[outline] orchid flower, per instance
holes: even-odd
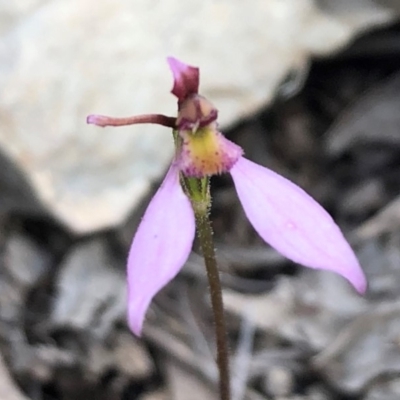
[[[191,251],[195,233],[195,210],[191,192],[187,185],[191,178],[202,179],[221,173],[230,173],[239,198],[248,219],[263,240],[287,258],[304,266],[336,272],[346,278],[360,294],[366,290],[366,279],[354,253],[338,227],[328,213],[302,189],[282,176],[245,158],[240,147],[227,139],[218,131],[217,110],[208,100],[199,94],[199,69],[185,64],[174,58],[167,59],[174,78],[172,93],[178,100],[178,117],[174,118],[156,114],[145,115],[120,119],[96,115],[89,116],[86,122],[100,126],[116,126],[140,123],[155,123],[173,128],[175,144],[175,155],[163,182],[148,206],[135,235],[129,253],[127,269],[128,279],[128,320],[131,330],[140,336],[146,311],[154,295],[176,275],[185,263]]]

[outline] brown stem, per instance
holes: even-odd
[[[223,302],[221,285],[218,271],[213,242],[213,234],[211,225],[208,217],[208,212],[195,212],[198,236],[200,241],[205,262],[210,290],[211,300],[214,317],[217,348],[217,362],[219,374],[220,400],[230,400],[230,382],[229,359],[229,353],[227,341],[227,335],[224,314]]]

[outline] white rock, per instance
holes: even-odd
[[[147,112],[175,114],[176,102],[170,93],[172,79],[165,60],[166,55],[173,55],[201,68],[201,91],[212,100],[220,111],[220,120],[223,125],[250,114],[270,101],[278,84],[289,70],[303,68],[311,54],[328,54],[344,45],[360,30],[389,21],[393,16],[391,12],[368,2],[337,1],[334,9],[319,9],[312,0],[255,0],[251,3],[228,0],[157,1],[131,0],[15,0],[0,2],[0,145],[28,175],[40,198],[52,213],[78,234],[120,224],[146,192],[151,182],[161,177],[173,154],[171,134],[167,129],[155,126],[103,129],[85,125],[85,115],[94,113],[123,116]]]

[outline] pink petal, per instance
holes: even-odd
[[[174,80],[174,85],[171,93],[175,95],[178,99],[180,103],[181,102],[186,99],[189,95],[198,93],[199,83],[199,68],[190,66],[182,62],[177,59],[172,57],[168,57],[167,61],[173,74]]]
[[[354,253],[338,227],[327,212],[305,192],[299,187],[285,178],[268,169],[254,163],[242,157],[230,171],[240,200],[248,218],[261,237],[274,248],[288,258],[302,265],[314,268],[330,270],[340,274],[351,282],[358,292],[366,291],[367,281]]]
[[[173,165],[168,172],[161,186],[151,201],[137,230],[129,254],[127,271],[128,277],[128,320],[130,328],[136,335],[140,336],[146,311],[154,295],[173,278],[174,278],[186,261],[190,253],[195,233],[195,225],[194,216],[190,202],[180,186],[178,168]]]

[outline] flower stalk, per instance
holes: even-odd
[[[189,178],[182,176],[181,179],[183,187],[191,203],[194,212],[196,229],[197,234],[200,244],[205,264],[210,291],[211,305],[214,319],[217,354],[217,364],[219,375],[219,392],[221,400],[230,400],[230,382],[229,359],[229,354],[226,325],[225,321],[222,291],[214,247],[212,226],[209,217],[209,213],[211,205],[211,198],[209,188],[209,178],[197,179],[199,178]]]
[[[213,235],[211,224],[207,213],[195,212],[196,225],[197,229],[197,233],[201,246],[206,268],[210,291],[212,309],[214,317],[217,352],[217,362],[219,373],[219,378],[220,400],[230,400],[230,382],[229,359],[229,353],[223,303],[222,292],[212,235]]]

